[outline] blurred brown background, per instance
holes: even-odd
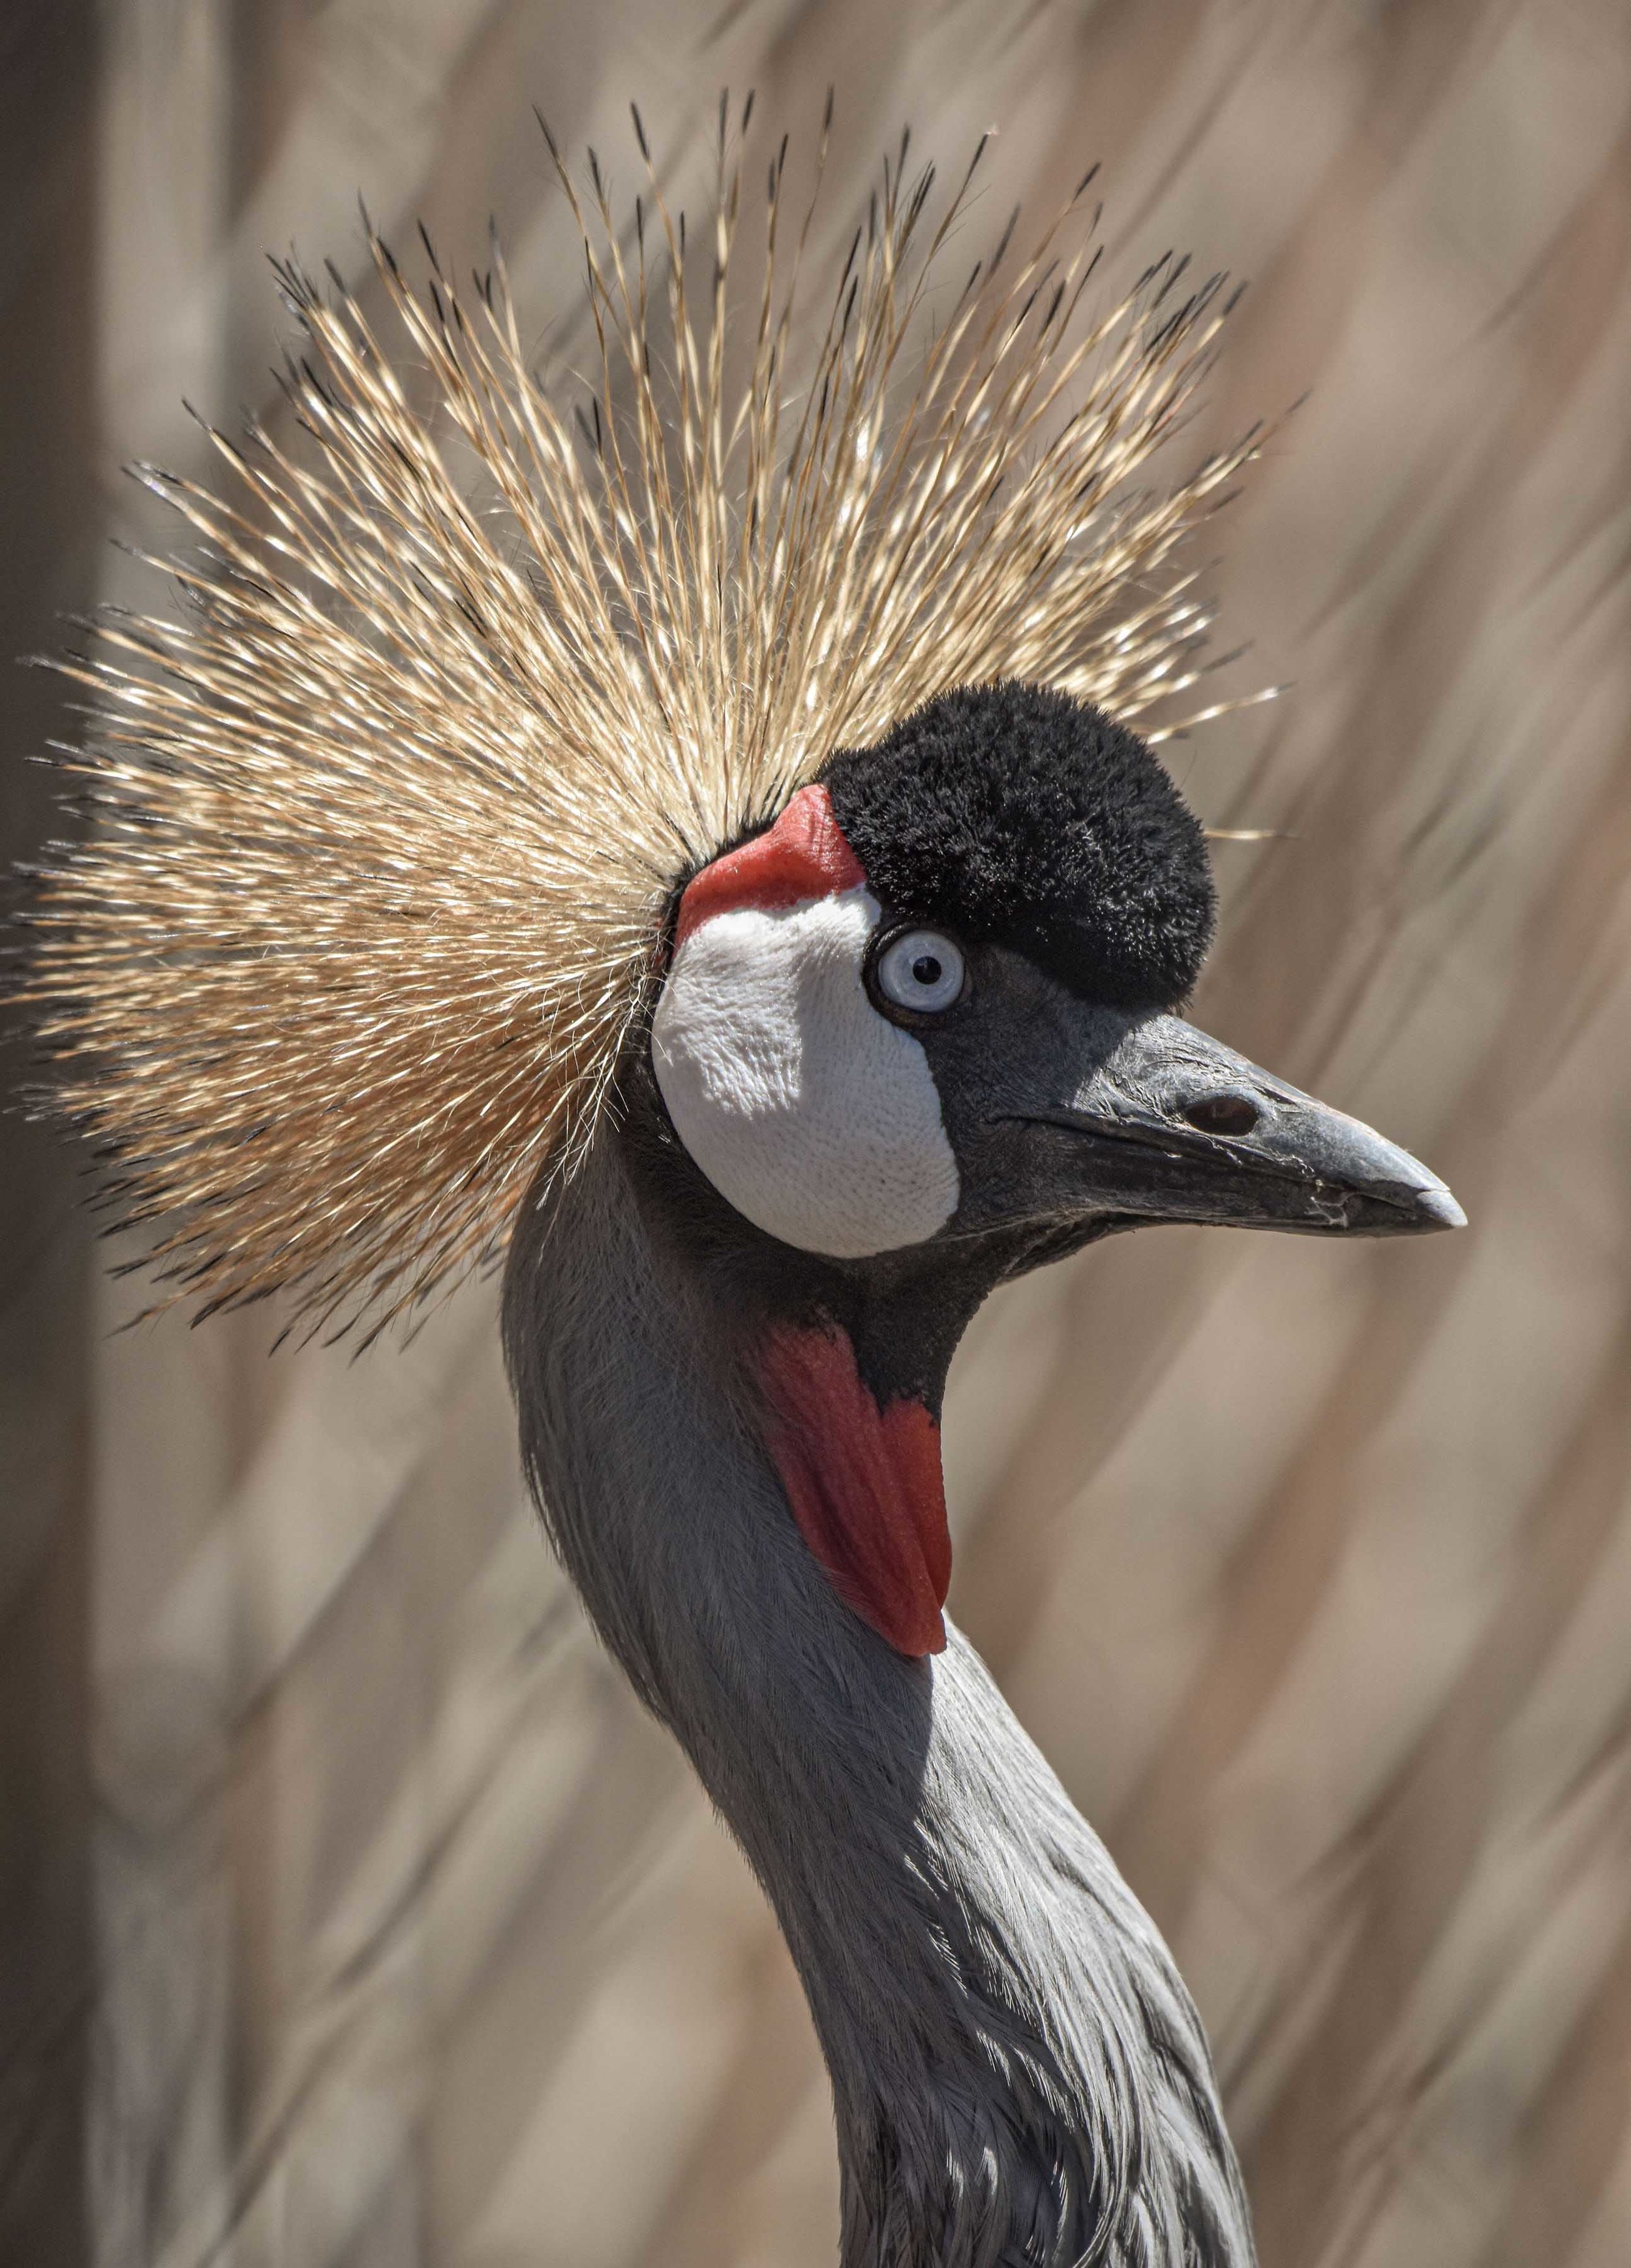
[[[1215,438],[1310,394],[1219,528],[1223,631],[1255,644],[1223,686],[1294,688],[1167,751],[1208,821],[1282,834],[1218,849],[1225,936],[1196,1012],[1223,1038],[1381,1125],[1447,1175],[1474,1226],[1414,1249],[1172,1232],[1124,1240],[995,1301],[953,1373],[947,1460],[960,1552],[951,1604],[1170,1937],[1212,2027],[1272,2268],[1622,2268],[1631,2257],[1631,808],[1627,467],[1631,453],[1631,13],[1624,0],[8,0],[0,13],[0,649],[60,646],[59,611],[156,593],[104,537],[145,531],[121,462],[202,463],[181,399],[223,420],[268,405],[281,316],[262,255],[289,247],[361,274],[356,195],[400,240],[422,215],[455,267],[479,256],[492,211],[539,328],[577,305],[577,257],[530,107],[575,151],[593,140],[632,195],[631,95],[677,171],[720,85],[757,86],[765,128],[813,133],[827,83],[837,89],[835,225],[903,122],[948,162],[1000,125],[990,216],[1027,188],[1040,206],[1099,158],[1113,281],[1174,243],[1252,280],[1209,400]],[[812,2268],[834,2257],[836,2190],[826,2087],[794,1978],[754,1887],[680,1763],[596,1648],[539,1538],[516,1468],[489,1285],[471,1285],[407,1348],[268,1354],[261,1319],[110,1332],[142,1294],[99,1272],[67,1155],[15,1117],[0,1127],[0,2260],[36,2268]],[[0,717],[6,849],[39,839],[50,783],[23,759],[69,726],[56,681],[11,672]]]

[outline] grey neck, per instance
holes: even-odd
[[[506,1340],[528,1469],[553,1540],[600,1631],[645,1700],[684,1746],[770,1897],[801,1976],[832,2078],[841,2171],[844,2268],[1246,2268],[1254,2254],[1200,2021],[1161,1940],[959,1632],[937,1659],[901,1658],[842,1605],[805,1548],[763,1448],[720,1321],[643,1217],[614,1133],[606,1133],[570,1184],[526,1211],[517,1230],[505,1292]]]

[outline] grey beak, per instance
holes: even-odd
[[[1301,1093],[1179,1019],[1158,1015],[1133,1025],[1055,1100],[1023,1112],[1032,1124],[1056,1126],[1091,1152],[1078,1159],[1095,1201],[1130,1219],[1168,1219],[1316,1233],[1400,1234],[1462,1226],[1466,1218],[1446,1186],[1417,1160],[1363,1123]]]

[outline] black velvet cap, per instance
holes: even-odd
[[[820,770],[837,820],[888,911],[982,942],[1000,942],[1025,953],[1081,997],[1130,1009],[1172,1006],[1192,989],[1214,933],[1216,902],[1203,831],[1164,769],[1142,739],[1094,706],[1053,689],[1011,681],[947,693],[904,718],[873,747],[834,753]]]

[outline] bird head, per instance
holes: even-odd
[[[304,344],[289,373],[293,442],[216,436],[228,490],[143,475],[206,541],[176,618],[114,614],[68,671],[92,696],[86,745],[64,761],[92,814],[34,878],[33,966],[20,996],[59,1068],[49,1106],[95,1140],[114,1216],[143,1226],[164,1293],[207,1313],[280,1294],[312,1329],[382,1328],[490,1260],[620,1126],[660,1178],[665,1222],[743,1294],[777,1408],[799,1400],[813,1368],[939,1492],[929,1439],[955,1337],[993,1283],[1107,1232],[1159,1219],[1370,1233],[1444,1225],[1458,1216],[1441,1184],[1378,1138],[1246,1064],[1180,1018],[1214,922],[1203,835],[1135,726],[1197,681],[1210,617],[1181,550],[1255,452],[1254,434],[1151,486],[1207,366],[1227,303],[1169,257],[1097,312],[1086,180],[1022,257],[1007,231],[924,337],[936,262],[969,210],[974,167],[939,209],[934,172],[894,160],[813,324],[797,310],[797,256],[776,253],[786,146],[767,180],[763,281],[744,298],[731,277],[741,178],[723,175],[705,317],[687,293],[687,245],[636,122],[656,223],[626,265],[599,169],[591,217],[562,165],[604,360],[588,417],[540,380],[498,263],[467,307],[439,267],[422,296],[371,236],[378,298],[430,391],[403,386],[358,300],[279,269]],[[471,505],[466,458],[489,484],[491,509]]]
[[[769,825],[696,872],[676,901],[671,961],[650,1024],[650,1110],[691,1169],[669,1170],[664,1210],[704,1243],[754,1346],[784,1480],[810,1539],[847,1597],[904,1652],[935,1650],[950,1563],[933,1428],[955,1339],[992,1285],[1112,1232],[1164,1220],[1333,1235],[1394,1235],[1458,1226],[1464,1216],[1442,1181],[1370,1128],[1289,1086],[1198,1028],[1181,1013],[1213,935],[1215,900],[1203,830],[1144,741],[1093,705],[1054,689],[1010,681],[949,692],[912,712],[871,747],[834,754]],[[879,1550],[905,1499],[908,1515],[897,1553]]]
[[[1137,736],[1089,704],[1049,689],[1011,682],[950,693],[907,718],[874,748],[835,755],[767,829],[702,869],[679,899],[673,957],[652,1021],[655,1078],[676,1133],[702,1174],[749,1223],[793,1248],[848,1261],[992,1233],[1056,1243],[1156,1219],[1377,1236],[1458,1226],[1463,1217],[1442,1182],[1378,1134],[1263,1071],[1182,1018],[1213,932],[1215,902],[1203,832],[1157,760]]]

